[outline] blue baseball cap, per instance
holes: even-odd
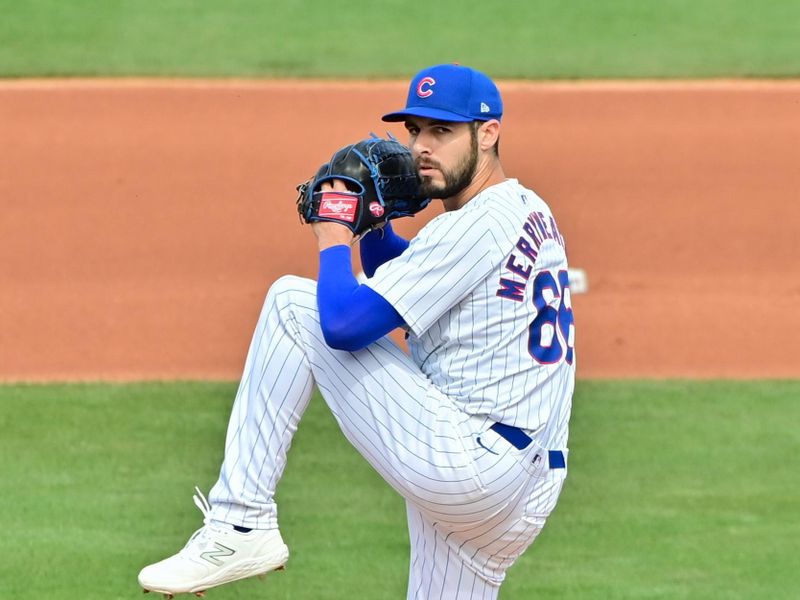
[[[406,108],[383,116],[382,120],[388,122],[404,121],[409,115],[447,121],[461,122],[497,120],[502,119],[503,105],[499,91],[493,81],[486,75],[472,68],[455,64],[441,64],[423,69],[411,81],[407,97]]]

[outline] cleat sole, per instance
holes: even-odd
[[[285,564],[288,559],[288,550],[284,544],[282,552],[269,556],[239,561],[218,572],[190,583],[154,582],[145,577],[143,582],[141,576],[139,581],[144,593],[155,592],[164,596],[165,600],[173,600],[177,594],[193,594],[198,598],[204,598],[209,588],[215,587],[251,577],[258,577],[261,581],[272,571],[285,570]]]

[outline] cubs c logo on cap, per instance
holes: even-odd
[[[431,77],[428,76],[421,79],[417,86],[417,95],[421,98],[426,98],[432,95],[434,90],[430,89],[435,85],[436,81]]]

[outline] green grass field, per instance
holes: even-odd
[[[0,0],[0,77],[47,76],[125,76],[130,75],[193,76],[407,77],[428,64],[456,61],[483,69],[498,78],[793,77],[800,75],[800,4],[795,0],[772,0],[756,4],[747,0],[543,0],[508,2],[493,0],[443,0],[420,3],[383,0],[361,3],[344,0],[163,0],[147,2],[140,0]]]
[[[539,540],[510,571],[501,598],[615,599],[620,598],[704,599],[795,599],[800,585],[795,542],[800,535],[797,457],[800,452],[800,382],[674,382],[578,382],[572,425],[570,476],[558,508]],[[144,384],[10,385],[0,387],[0,429],[3,553],[0,569],[0,598],[96,599],[139,598],[136,575],[141,566],[178,549],[202,520],[191,499],[194,484],[207,491],[217,475],[228,414],[235,390],[234,383],[148,383]],[[395,599],[404,597],[408,548],[402,503],[343,439],[320,397],[315,397],[298,433],[279,492],[283,533],[293,552],[286,572],[237,583],[208,593],[214,600],[256,598],[303,600],[340,599]]]

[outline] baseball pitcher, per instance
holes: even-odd
[[[341,149],[299,188],[298,209],[319,243],[319,281],[284,276],[272,285],[258,320],[231,415],[219,478],[206,499],[198,489],[194,500],[204,515],[204,524],[177,554],[141,570],[138,582],[147,590],[167,594],[196,593],[225,583],[283,568],[290,554],[281,536],[275,496],[293,437],[316,385],[346,438],[406,502],[411,552],[407,599],[496,599],[507,570],[536,538],[556,504],[567,473],[567,440],[575,371],[575,334],[564,239],[546,202],[503,172],[498,152],[503,104],[497,87],[485,74],[461,65],[437,65],[420,71],[411,82],[405,108],[383,116],[384,121],[405,123],[409,146],[374,136]],[[421,211],[431,199],[442,200],[445,210],[409,241],[395,234],[389,221]],[[358,238],[367,283],[359,284],[352,271],[350,246]],[[399,349],[386,335],[399,326],[407,331],[410,356]]]

